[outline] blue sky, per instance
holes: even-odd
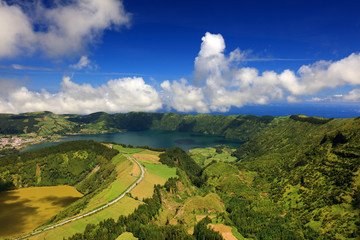
[[[255,113],[260,109],[265,115],[280,109],[278,115],[287,114],[290,109],[310,109],[316,116],[316,109],[331,105],[349,109],[356,115],[360,108],[360,61],[359,51],[360,39],[360,3],[351,0],[341,1],[232,1],[228,0],[216,1],[109,0],[34,1],[0,0],[0,50],[0,112],[19,112],[48,110],[59,113],[88,113],[96,111],[117,112],[140,111],[172,111],[198,113]],[[324,115],[334,114],[335,110]]]

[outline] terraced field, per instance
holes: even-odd
[[[160,152],[156,152],[148,150],[144,150],[131,155],[135,158],[145,167],[145,176],[142,182],[136,187],[135,187],[131,193],[133,197],[137,197],[138,199],[142,199],[151,197],[154,189],[154,185],[158,184],[162,185],[166,182],[168,178],[172,177],[176,177],[176,168],[171,168],[167,166],[162,164],[158,161]]]

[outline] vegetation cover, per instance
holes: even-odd
[[[157,204],[137,218],[137,223],[128,224],[127,218],[122,231],[132,232],[134,236],[140,239],[172,239],[166,237],[169,231],[177,231],[176,239],[217,239],[220,235],[210,229],[215,224],[223,224],[234,228],[233,235],[240,239],[248,238],[253,239],[356,239],[360,237],[359,207],[360,163],[360,119],[332,119],[320,122],[312,119],[306,121],[287,117],[272,120],[270,124],[232,154],[238,159],[236,163],[215,160],[207,164],[202,168],[186,153],[178,148],[170,148],[160,155],[160,162],[177,168],[177,177],[169,179],[163,187],[158,186],[154,194]],[[95,227],[100,231],[101,227]]]
[[[109,148],[103,144],[92,141],[74,141],[62,143],[58,145],[33,151],[26,152],[21,154],[8,156],[0,159],[0,182],[1,191],[19,188],[30,187],[49,186],[64,185],[75,186],[78,191],[85,195],[79,200],[73,203],[46,223],[45,224],[56,222],[64,218],[75,215],[85,209],[92,197],[111,183],[116,177],[116,173],[115,168],[111,161],[114,156],[118,154],[117,150]]]
[[[10,114],[0,114],[0,135],[21,135],[21,134],[45,136],[53,135],[103,133],[126,131],[159,130],[172,130],[193,132],[197,132],[222,136],[228,138],[238,139],[245,142],[272,123],[276,118],[269,116],[258,117],[251,115],[226,116],[218,115],[206,115],[200,114],[195,116],[172,113],[151,113],[137,112],[110,114],[99,112],[86,115],[67,114],[59,115],[49,112],[34,112],[36,113]]]
[[[201,151],[191,155],[198,161],[178,147],[166,149],[159,156],[159,162],[176,168],[177,177],[170,177],[163,186],[156,186],[153,197],[145,200],[132,215],[113,220],[106,220],[98,225],[89,225],[84,232],[76,234],[71,239],[117,239],[121,233],[128,232],[140,239],[220,239],[226,235],[217,233],[210,227],[219,224],[233,229],[232,234],[240,239],[356,239],[360,237],[359,205],[360,197],[360,118],[346,119],[326,119],[299,115],[287,117],[221,116],[165,114],[155,114],[139,113],[109,115],[99,112],[86,121],[87,116],[67,116],[74,124],[86,124],[101,119],[114,127],[123,126],[128,130],[162,129],[191,131],[230,136],[247,141],[238,149],[232,152],[223,147],[216,147],[210,152]],[[22,177],[13,179],[10,170],[5,169],[10,158],[5,158],[4,165],[0,164],[3,184],[11,182],[16,186],[20,184],[39,184],[35,170],[35,180],[24,181]],[[129,154],[137,154],[141,157],[141,149],[123,145],[117,148]],[[21,166],[27,162],[12,156],[12,162]],[[130,119],[143,124],[141,129],[137,129]],[[211,161],[201,161],[201,157],[210,156]],[[91,168],[85,176],[91,176]],[[228,160],[231,153],[231,161],[224,160],[225,156]],[[85,156],[77,151],[78,156]],[[84,189],[91,189],[90,184]],[[147,164],[154,160],[149,158]],[[65,181],[60,177],[57,181]],[[223,126],[218,129],[213,126]]]

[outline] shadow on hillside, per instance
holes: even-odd
[[[35,215],[37,211],[38,207],[32,207],[25,205],[31,201],[26,199],[19,201],[17,200],[21,197],[16,196],[16,192],[11,191],[0,192],[0,238],[21,234],[25,230],[24,226],[26,222],[31,221],[31,216]]]
[[[66,207],[77,200],[81,198],[82,197],[55,197],[51,196],[49,197],[45,197],[40,199],[40,201],[49,202],[51,202],[52,205],[62,207]]]

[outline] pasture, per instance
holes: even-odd
[[[201,148],[193,149],[189,150],[189,154],[194,160],[198,165],[202,167],[205,166],[214,160],[218,162],[233,162],[237,160],[237,158],[231,155],[235,150],[225,146],[219,146],[217,152],[216,147]]]
[[[77,191],[74,187],[68,186],[54,186],[50,187],[33,187],[10,191],[0,192],[0,238],[6,238],[15,237],[30,232],[38,226],[43,224],[67,206],[82,197],[82,194]]]
[[[144,150],[144,151],[131,155],[142,164],[145,168],[145,176],[142,182],[137,185],[131,192],[132,196],[141,199],[148,198],[152,196],[154,188],[154,185],[158,184],[162,185],[166,182],[168,178],[172,177],[176,177],[176,168],[171,168],[158,162],[158,155],[161,153],[148,150]]]
[[[116,240],[136,240],[139,238],[134,237],[132,233],[128,232],[125,232],[121,234]]]
[[[46,239],[57,240],[61,240],[65,237],[69,237],[77,233],[83,232],[85,229],[87,224],[98,224],[99,222],[109,218],[118,219],[120,215],[126,216],[132,213],[132,212],[142,203],[126,196],[120,200],[116,203],[105,209],[97,213],[62,226],[43,233],[34,236],[28,239],[31,240],[42,240]]]
[[[129,187],[136,179],[132,174],[136,173],[139,174],[140,172],[139,168],[137,165],[120,154],[112,159],[113,164],[116,166],[117,176],[115,181],[102,191],[91,199],[86,208],[83,212],[87,212],[96,208],[103,204],[111,201],[117,197]]]
[[[243,238],[239,238],[235,237],[232,231],[232,227],[224,225],[224,224],[219,223],[217,224],[210,224],[207,226],[211,228],[215,231],[219,232],[225,240],[230,240],[245,239],[241,236]]]

